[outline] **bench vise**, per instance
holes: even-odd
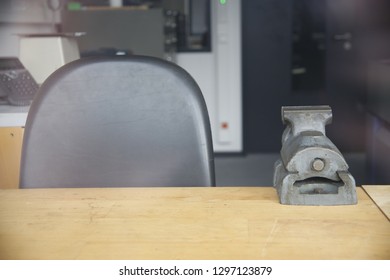
[[[337,148],[325,134],[325,126],[331,122],[332,118],[332,112],[330,106],[292,106],[290,107],[282,107],[281,112],[283,122],[286,126],[282,136],[282,146],[280,154],[281,158],[276,161],[274,168],[274,185],[277,190],[279,198],[281,204],[298,205],[336,205],[357,204],[355,180],[348,171],[348,166],[343,156]]]

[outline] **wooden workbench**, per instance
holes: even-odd
[[[185,259],[189,260],[198,259],[390,259],[390,223],[388,219],[362,188],[357,188],[359,201],[357,205],[341,206],[289,206],[279,204],[275,189],[266,187],[173,188],[128,188],[114,189],[110,188],[94,189],[14,189],[0,190],[0,259]],[[386,196],[390,195],[389,188],[383,191]]]

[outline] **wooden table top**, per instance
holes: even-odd
[[[0,190],[0,259],[167,259],[171,260],[180,259],[194,260],[229,259],[390,259],[390,222],[362,188],[357,188],[358,204],[345,206],[291,206],[279,204],[276,190],[269,187],[243,187],[187,188],[155,188],[47,189],[16,189]]]
[[[382,211],[387,217],[390,221],[390,186],[388,185],[378,185],[372,186],[374,185],[370,185],[368,186],[366,185],[361,187],[367,192],[370,197],[375,203]]]

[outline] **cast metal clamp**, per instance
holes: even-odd
[[[352,175],[348,172],[348,166],[343,156],[337,148],[325,134],[325,126],[331,122],[332,118],[332,112],[330,106],[294,106],[290,107],[282,107],[281,111],[282,115],[282,120],[286,127],[282,136],[282,146],[280,154],[281,158],[275,163],[274,170],[274,185],[277,190],[280,202],[283,204],[306,205],[335,205],[356,204],[357,202],[355,181]]]

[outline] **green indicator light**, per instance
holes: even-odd
[[[227,2],[227,0],[219,0],[220,4],[225,5]]]

